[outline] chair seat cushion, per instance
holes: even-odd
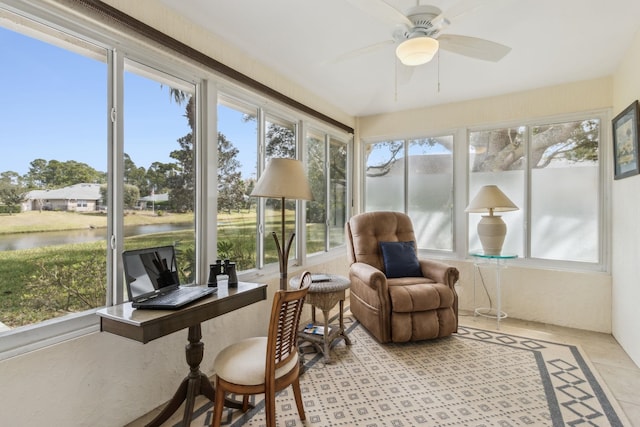
[[[391,306],[392,312],[403,312],[407,313],[439,309],[453,306],[455,296],[452,290],[447,286],[439,283],[431,282],[424,282],[424,278],[421,283],[407,283],[409,279],[388,279]]]
[[[229,346],[222,350],[215,359],[213,367],[217,375],[221,378],[229,382],[241,385],[254,385],[263,384],[265,380],[265,365],[267,346],[267,337],[252,337],[240,341]],[[296,352],[291,360],[287,364],[276,370],[275,378],[279,378],[290,372],[294,368],[298,362],[298,354]]]

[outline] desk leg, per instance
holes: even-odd
[[[189,374],[182,382],[168,404],[147,426],[152,427],[159,426],[174,414],[185,401],[184,414],[182,424],[184,426],[189,426],[192,418],[196,397],[199,395],[205,395],[210,401],[215,401],[215,393],[214,388],[207,376],[200,371],[199,367],[203,358],[204,350],[204,344],[201,340],[202,336],[200,324],[189,327],[188,334],[188,339],[189,343],[185,348],[186,360],[190,368]],[[225,406],[241,409],[242,403],[227,400]]]

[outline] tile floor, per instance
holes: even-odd
[[[632,427],[640,427],[640,369],[625,352],[612,335],[539,323],[508,318],[501,321],[500,326],[500,331],[508,333],[556,342],[579,346],[584,352],[594,368],[594,373],[600,377],[617,400],[630,422]],[[496,320],[461,312],[458,320],[461,325],[491,330],[496,330],[497,324]]]

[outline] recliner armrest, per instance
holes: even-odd
[[[386,277],[382,271],[368,264],[360,262],[356,262],[351,264],[349,272],[353,276],[360,281],[373,289],[377,290],[381,288],[386,288]]]
[[[420,266],[424,277],[430,278],[435,281],[446,285],[453,289],[455,284],[458,280],[459,276],[459,272],[456,268],[442,262],[426,259],[419,259]]]

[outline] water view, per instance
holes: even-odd
[[[0,234],[0,251],[17,250],[21,250],[48,246],[92,242],[106,239],[107,228],[89,228],[85,229],[47,232]],[[193,229],[193,224],[155,224],[151,225],[140,225],[124,226],[125,237],[148,234]]]

